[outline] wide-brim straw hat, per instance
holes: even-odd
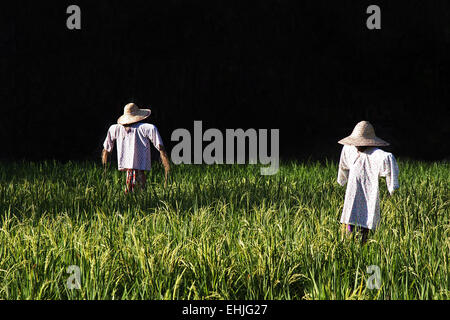
[[[361,146],[388,146],[391,144],[376,136],[374,128],[370,122],[366,121],[360,121],[356,126],[353,131],[351,135],[337,142],[344,145]]]
[[[149,109],[141,109],[133,103],[130,103],[125,106],[124,110],[124,114],[118,119],[117,123],[123,125],[127,125],[135,123],[143,120],[147,118],[151,115],[151,110]]]

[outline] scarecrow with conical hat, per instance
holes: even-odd
[[[369,230],[375,230],[379,223],[380,219],[379,188],[379,177],[386,177],[386,181],[389,193],[392,195],[399,186],[398,179],[399,170],[395,157],[390,153],[384,151],[378,147],[390,145],[387,142],[377,137],[373,126],[367,121],[362,121],[356,125],[351,135],[339,141],[339,143],[344,145],[340,159],[338,173],[338,183],[343,186],[347,183],[344,205],[340,222],[345,226],[347,232],[351,233],[356,229],[362,232],[362,243],[366,242]]]
[[[151,160],[150,145],[152,144],[160,153],[161,158],[165,171],[165,184],[166,186],[168,173],[170,169],[169,160],[160,135],[157,128],[152,124],[141,122],[150,116],[151,110],[138,108],[133,102],[125,106],[123,115],[118,119],[117,124],[112,125],[109,129],[103,145],[104,149],[102,153],[102,162],[105,166],[115,144],[117,144],[118,167],[119,171],[124,171],[127,173],[126,180],[126,193],[134,191],[138,188],[141,189],[145,187],[146,183],[146,178],[145,171],[151,171]]]

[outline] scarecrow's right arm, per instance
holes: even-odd
[[[158,148],[160,152],[161,160],[165,170],[165,187],[167,184],[167,180],[168,174],[170,170],[170,164],[168,156],[165,149],[163,145],[159,144],[161,145],[158,145]]]
[[[381,166],[381,169],[380,176],[385,177],[386,177],[386,181],[388,190],[391,197],[393,195],[395,190],[399,189],[399,182],[398,180],[399,170],[397,162],[395,158],[392,153],[387,153],[385,157]]]
[[[166,187],[167,183],[168,174],[170,170],[170,162],[160,135],[158,130],[155,126],[151,124],[147,124],[146,126],[147,132],[147,136],[148,138],[156,149],[160,152],[160,156],[162,163],[164,167],[165,175],[165,180],[164,187],[165,185]]]

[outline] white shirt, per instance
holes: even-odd
[[[154,125],[146,123],[137,123],[129,126],[129,133],[124,126],[117,124],[111,126],[108,131],[107,136],[103,145],[106,151],[111,152],[116,141],[117,143],[118,168],[121,172],[127,169],[145,170],[147,171],[151,170],[151,163],[150,142],[159,150],[158,145],[163,146],[163,142],[157,129]]]
[[[341,218],[341,223],[355,225],[370,229],[376,229],[380,219],[379,190],[379,177],[386,177],[387,187],[391,195],[399,187],[398,180],[398,166],[393,155],[375,147],[368,148],[363,152],[358,152],[355,146],[344,146],[342,150],[339,166],[338,177],[337,182],[343,186],[347,183],[344,206]]]

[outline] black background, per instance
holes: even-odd
[[[379,137],[393,143],[388,149],[397,156],[429,160],[448,159],[450,68],[450,1],[290,1],[286,0],[236,1],[113,1],[113,0],[17,1],[1,7],[0,55],[1,77],[1,159],[59,160],[98,159],[108,127],[116,122],[128,101],[152,109],[151,123],[157,126],[168,149],[174,145],[169,139],[176,128],[186,128],[193,132],[193,120],[203,120],[203,128],[280,128],[280,155],[284,158],[313,159],[338,158],[341,146],[336,141],[350,134],[356,123],[362,120],[371,120]],[[81,7],[82,30],[76,31],[66,29],[66,9],[72,3]],[[380,5],[382,13],[382,30],[368,30],[366,8],[372,4]]]

